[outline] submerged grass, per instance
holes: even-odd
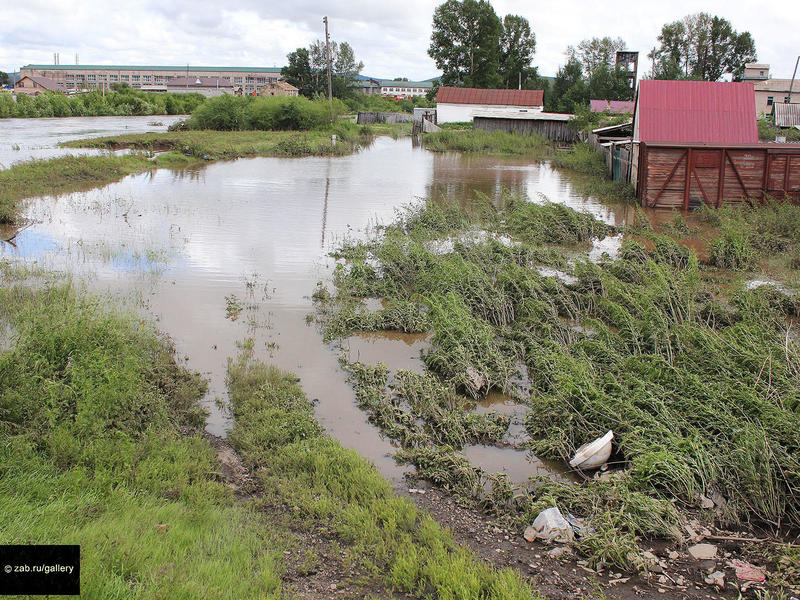
[[[485,598],[508,599],[538,598],[537,594],[512,570],[495,570],[455,543],[452,537],[430,517],[417,511],[411,502],[394,495],[391,488],[364,459],[324,434],[314,419],[312,407],[294,377],[253,359],[251,343],[245,343],[239,357],[229,362],[228,383],[236,419],[231,441],[257,475],[263,487],[294,507],[299,522],[325,523],[343,542],[342,548],[348,558],[392,590],[417,597],[451,599]]]
[[[627,239],[616,259],[595,264],[575,256],[575,247],[613,232],[606,224],[562,206],[533,204],[509,197],[498,211],[480,199],[467,209],[430,201],[406,212],[378,238],[343,249],[334,294],[319,305],[324,319],[335,319],[337,310],[365,295],[418,303],[432,333],[430,350],[423,356],[430,373],[458,392],[477,398],[491,389],[511,389],[514,377],[525,377],[530,387],[528,426],[532,449],[543,458],[567,460],[578,446],[613,429],[624,472],[610,483],[594,482],[579,486],[549,482],[531,483],[524,498],[506,504],[507,516],[529,521],[547,503],[589,517],[597,534],[581,541],[581,547],[594,563],[637,566],[636,537],[674,537],[679,516],[674,507],[694,507],[699,494],[719,494],[727,500],[724,516],[730,522],[755,521],[800,524],[800,384],[800,350],[788,331],[787,317],[800,317],[800,299],[769,285],[754,289],[735,283],[724,296],[709,285],[706,269],[719,273],[744,266],[742,261],[702,265],[695,254],[668,234],[638,228],[648,247]],[[422,475],[463,497],[472,494],[486,503],[485,478],[459,452],[460,438],[449,438],[440,419],[430,432],[417,428],[437,394],[423,387],[427,403],[418,403],[412,390],[401,389],[386,397],[382,390],[388,376],[362,367],[355,387],[375,422],[402,444],[401,457],[415,464]],[[795,248],[800,208],[786,204],[711,213],[722,236],[747,222],[754,233],[743,244],[755,258],[778,247]],[[332,336],[343,335],[349,328],[340,322]]]
[[[0,223],[12,223],[17,218],[19,201],[23,199],[48,194],[58,194],[72,192],[117,181],[125,176],[152,168],[156,166],[145,156],[138,153],[121,156],[68,156],[54,159],[33,161],[16,165],[0,172]]]

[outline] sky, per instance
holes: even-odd
[[[59,52],[61,64],[74,64],[77,53],[81,64],[199,65],[208,66],[284,66],[287,53],[324,37],[322,17],[328,15],[332,40],[349,42],[364,65],[363,74],[381,78],[406,77],[414,81],[438,75],[434,62],[428,57],[433,13],[440,0],[355,0],[332,2],[317,0],[227,0],[131,0],[111,3],[106,0],[0,0],[0,70],[13,71],[28,63],[52,64],[54,52]],[[565,60],[565,48],[590,37],[623,37],[629,49],[640,51],[639,76],[652,68],[646,55],[654,46],[662,25],[700,11],[727,18],[737,31],[749,31],[755,40],[759,62],[770,63],[772,77],[791,78],[800,48],[800,35],[796,35],[800,12],[800,2],[758,2],[739,0],[691,2],[685,0],[657,1],[645,0],[625,4],[580,0],[561,0],[554,2],[495,0],[492,4],[499,17],[517,13],[530,21],[538,43],[533,63],[542,75],[554,75]]]

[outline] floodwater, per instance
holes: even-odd
[[[297,374],[308,397],[314,400],[317,418],[334,437],[372,461],[385,476],[399,483],[405,470],[390,457],[396,449],[366,420],[338,362],[340,347],[324,344],[313,314],[311,294],[319,281],[327,281],[335,262],[327,254],[345,239],[362,237],[373,225],[391,222],[397,209],[433,192],[461,201],[477,191],[497,199],[505,188],[539,201],[545,197],[597,215],[609,223],[620,219],[613,209],[575,194],[569,181],[549,166],[516,160],[431,153],[406,139],[378,138],[369,149],[346,157],[256,158],[214,163],[196,169],[181,171],[162,170],[131,176],[100,189],[31,201],[24,215],[30,224],[17,235],[13,245],[0,242],[0,258],[11,258],[70,273],[93,290],[106,293],[152,316],[160,329],[173,337],[180,360],[209,379],[209,392],[203,402],[209,412],[207,429],[223,436],[232,419],[226,407],[225,375],[228,357],[237,355],[237,342],[252,337],[259,357]],[[391,369],[421,370],[420,352],[428,343],[424,337],[393,334],[359,334],[340,343],[351,358],[373,363],[386,362]],[[513,438],[505,449],[469,448],[466,453],[488,471],[513,470],[514,481],[555,469],[513,448]],[[514,413],[510,437],[523,436],[524,407],[501,398],[496,408]],[[8,237],[14,232],[0,227],[0,237]]]
[[[33,119],[20,118],[8,119],[0,119],[0,171],[18,163],[67,155],[95,155],[105,153],[105,150],[62,148],[58,147],[59,143],[73,140],[114,135],[166,131],[170,125],[186,117],[181,116],[153,115],[153,116],[41,118]]]

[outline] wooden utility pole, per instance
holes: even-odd
[[[328,29],[328,20],[327,16],[323,16],[323,21],[325,28],[326,49],[327,67],[328,92],[331,118],[331,123],[333,123],[333,114],[332,91],[332,63],[330,47],[330,41]]]

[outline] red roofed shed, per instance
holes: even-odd
[[[634,139],[644,142],[740,144],[758,142],[758,133],[755,118],[755,98],[753,85],[749,83],[690,81],[642,80],[639,85],[634,124]]]
[[[634,151],[632,179],[636,184],[638,196],[643,206],[687,209],[700,203],[718,207],[725,203],[760,203],[767,197],[797,201],[800,197],[800,144],[768,144],[759,142],[755,115],[755,97],[752,83],[669,81],[645,80],[640,82],[634,117],[633,145],[638,143],[638,152]]]
[[[543,107],[543,90],[487,89],[455,87],[439,87],[436,99],[437,105],[437,123],[471,121],[477,112],[489,108],[508,111],[514,113],[534,111],[541,111]]]

